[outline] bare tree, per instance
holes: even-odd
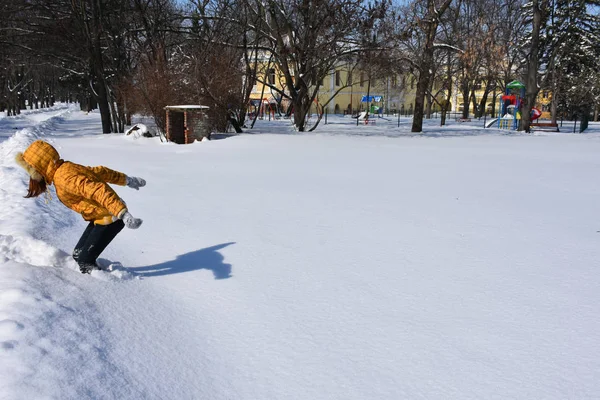
[[[193,90],[187,85],[191,79],[186,73],[187,60],[184,56],[182,46],[185,41],[184,35],[186,31],[181,28],[183,17],[172,0],[131,0],[132,11],[132,17],[127,30],[127,44],[124,48],[131,53],[128,58],[130,64],[123,70],[127,79],[123,79],[117,87],[126,103],[126,117],[134,111],[153,118],[159,130],[164,132],[166,123],[164,107],[168,105],[181,104],[188,104],[195,101],[190,94]]]
[[[257,24],[255,13],[248,13],[248,9],[228,0],[216,0],[212,1],[195,1],[191,16],[191,28],[185,48],[189,75],[193,77],[192,84],[196,98],[211,105],[210,113],[213,127],[224,130],[229,122],[238,133],[242,131],[251,92],[257,77],[257,63],[252,59],[257,53],[248,49],[256,49],[258,42],[253,32],[245,28]]]
[[[526,93],[521,115],[521,123],[518,129],[530,132],[531,116],[531,111],[535,104],[539,88],[539,69],[540,57],[543,51],[541,44],[541,32],[547,21],[549,16],[549,12],[550,0],[532,0],[528,8],[531,14],[531,33],[528,52],[526,57],[525,76]]]
[[[419,0],[413,3],[414,21],[412,28],[413,34],[422,36],[422,48],[419,56],[415,63],[418,75],[412,128],[411,132],[421,132],[423,123],[425,98],[430,87],[434,69],[434,54],[436,47],[436,38],[438,33],[438,29],[443,15],[451,4],[453,0]]]
[[[372,40],[365,40],[371,33],[376,21],[385,16],[386,3],[365,6],[363,2],[355,0],[324,0],[312,1],[304,0],[268,1],[245,0],[244,5],[256,23],[249,25],[245,23],[245,29],[252,31],[258,44],[255,48],[249,47],[249,51],[260,51],[273,55],[273,60],[283,77],[284,90],[269,82],[262,82],[281,97],[289,99],[293,112],[294,124],[299,131],[306,131],[306,117],[318,94],[324,78],[334,70],[337,65],[346,64],[352,61],[359,63],[357,55],[362,51],[368,51],[372,45]]]

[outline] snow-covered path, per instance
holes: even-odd
[[[438,129],[425,137],[374,137],[383,131],[394,132],[395,121],[370,128],[331,123],[316,134],[245,135],[186,146],[114,135],[99,135],[99,115],[60,109],[19,122],[0,119],[0,137],[17,128],[17,134],[0,144],[0,353],[0,393],[11,399],[415,399],[600,398],[600,321],[596,315],[600,305],[598,185],[600,134],[502,135],[465,126],[465,135]],[[65,159],[88,165],[104,165],[149,180],[140,191],[117,187],[133,215],[145,219],[139,231],[124,230],[102,256],[123,263],[131,273],[79,275],[68,255],[86,224],[57,201],[23,199],[26,176],[12,164],[11,155],[39,134],[53,143]],[[282,122],[265,123],[265,129],[288,131]]]

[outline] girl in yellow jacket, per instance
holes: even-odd
[[[89,223],[72,253],[82,273],[91,273],[92,269],[97,268],[96,260],[105,248],[124,227],[136,229],[142,224],[142,220],[134,217],[129,213],[125,204],[107,183],[130,187],[138,190],[146,184],[145,180],[137,177],[129,177],[124,174],[102,166],[88,167],[62,160],[55,148],[46,142],[40,140],[33,142],[24,152],[16,154],[16,162],[30,174],[29,189],[25,198],[36,197],[45,192],[48,185],[55,185],[57,197],[64,205],[78,213]]]

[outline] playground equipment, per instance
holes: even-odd
[[[368,103],[367,106],[369,109],[370,114],[377,114],[379,110],[383,108],[383,96],[379,95],[375,95],[369,96],[363,95],[361,99],[361,103]],[[378,103],[379,105],[374,104],[374,103]],[[369,105],[370,102],[370,107]]]
[[[499,107],[500,111],[500,116],[497,120],[498,128],[503,129],[518,129],[522,106],[525,96],[525,85],[516,80],[511,82],[507,85],[505,94],[500,97],[500,103]],[[542,113],[540,110],[534,107],[531,111],[531,121],[538,119]]]

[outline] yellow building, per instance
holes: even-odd
[[[385,78],[369,79],[367,72],[354,70],[352,74],[346,66],[340,66],[330,73],[323,81],[311,112],[315,113],[325,105],[326,112],[330,114],[354,114],[372,106],[383,109],[387,113],[399,112],[403,114],[412,114],[414,105],[416,82],[414,77],[405,76],[394,76]],[[258,112],[265,116],[270,111],[276,110],[283,113],[287,110],[289,103],[285,98],[280,101],[280,94],[269,86],[256,81],[250,95],[251,107],[250,112]],[[258,72],[260,79],[265,80],[271,85],[285,92],[284,87],[283,76],[278,69],[276,64],[268,64],[268,57],[258,57],[261,67]],[[361,100],[366,100],[367,95],[377,97],[379,101],[367,103]]]
[[[373,106],[383,109],[384,114],[400,112],[401,115],[412,115],[413,111],[416,91],[416,78],[413,74],[394,75],[383,78],[370,78],[365,71],[355,70],[351,73],[349,66],[341,65],[327,76],[323,81],[311,113],[316,113],[324,107],[327,114],[356,114]],[[251,105],[250,112],[257,112],[264,116],[270,113],[274,115],[286,112],[290,102],[284,98],[274,89],[257,81],[254,85],[250,97]],[[269,62],[269,56],[265,53],[258,57],[259,67],[258,76],[273,86],[286,92],[282,73],[278,69],[277,64]],[[541,91],[538,95],[537,107],[543,112],[542,118],[550,118],[550,105],[552,97],[550,91]],[[463,111],[463,96],[454,85],[450,111],[458,113]],[[493,92],[488,95],[487,112],[491,112],[494,103],[496,112],[499,112],[499,99],[503,92]],[[474,92],[478,103],[483,95],[485,89],[480,87]],[[361,100],[367,100],[367,95],[376,97],[379,101],[368,103]],[[469,113],[473,115],[473,103],[469,102]],[[435,82],[434,87],[434,94],[441,84]],[[433,111],[439,111],[439,105],[433,104]],[[440,96],[444,98],[444,93],[440,91]]]
[[[347,68],[340,67],[333,71],[324,80],[318,95],[318,103],[323,104],[329,101],[326,107],[328,114],[355,114],[368,108],[372,111],[372,106],[382,109],[386,113],[392,113],[399,112],[403,114],[412,114],[415,96],[415,81],[405,76],[394,76],[383,78],[370,78],[366,72],[354,70],[351,74]],[[379,100],[377,101],[366,101],[368,100]]]

